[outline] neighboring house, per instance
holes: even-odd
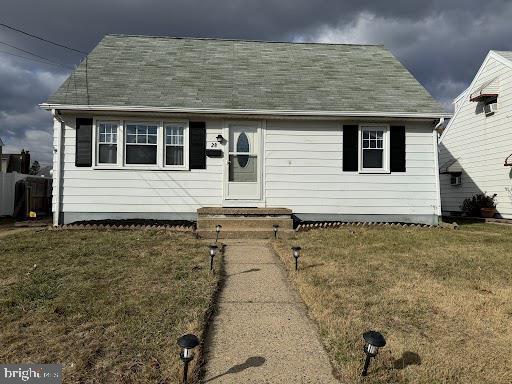
[[[440,139],[439,152],[440,176],[442,203],[442,211],[446,214],[460,213],[463,200],[478,193],[497,194],[498,215],[504,218],[512,218],[512,51],[490,51],[469,87],[454,101],[455,113]]]
[[[55,223],[68,223],[81,220],[142,218],[196,220],[196,209],[203,207],[280,207],[291,209],[300,220],[384,221],[436,223],[440,214],[436,125],[448,114],[388,50],[381,46],[273,42],[107,35],[43,106],[54,114],[54,181],[53,206]]]
[[[52,178],[52,167],[50,166],[42,166],[39,171],[36,175],[37,176],[48,178]]]
[[[2,157],[2,153],[4,144],[1,138],[0,139],[0,173],[2,173],[2,168],[3,164]]]
[[[1,154],[0,158],[1,160],[1,164],[0,171],[4,173],[11,173],[15,172],[23,174],[28,174],[30,167],[30,155],[29,151],[22,150],[21,153],[11,154]]]

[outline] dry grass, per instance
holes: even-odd
[[[180,365],[175,338],[188,331],[201,335],[205,314],[211,306],[212,295],[217,284],[217,277],[209,273],[207,245],[187,235],[173,235],[160,231],[45,231],[12,235],[0,240],[0,346],[0,361],[7,363],[30,362],[64,364],[64,383],[133,383],[138,382],[177,383]]]
[[[344,383],[359,382],[363,358],[362,332],[369,329],[381,330],[388,343],[370,367],[370,373],[364,383],[512,383],[512,372],[508,359],[512,342],[512,228],[507,226],[472,224],[463,226],[458,231],[437,229],[399,228],[366,228],[319,230],[301,233],[296,241],[278,241],[274,245],[289,269],[293,268],[290,246],[297,243],[303,246],[302,269],[298,274],[290,272],[291,277],[308,307],[311,315],[319,325],[321,335],[338,377]]]

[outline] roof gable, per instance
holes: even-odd
[[[500,56],[510,62],[509,63],[511,66],[512,64],[512,51],[492,51],[494,52]]]
[[[446,114],[444,110],[391,53],[382,46],[293,43],[269,43],[250,41],[107,35],[47,102],[51,104],[93,105],[126,107],[130,106],[248,110],[329,111],[360,112],[398,112],[436,114]]]
[[[489,60],[494,59],[503,64],[511,68],[512,68],[512,51],[499,51],[491,50],[487,55],[484,60],[472,81],[468,88],[459,95],[454,101],[458,107],[454,112],[453,116],[450,120],[446,128],[439,139],[440,144],[449,132],[465,102],[469,102],[471,97],[475,92],[473,90],[489,61]],[[496,79],[492,78],[491,83]],[[506,56],[510,56],[509,60]],[[480,89],[478,87],[477,91]],[[499,81],[497,84],[499,85]],[[484,86],[486,85],[484,82]]]

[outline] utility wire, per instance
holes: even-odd
[[[26,57],[21,55],[17,55],[17,54],[5,51],[0,51],[0,54],[5,54],[10,55],[27,60],[35,62],[37,62],[45,64],[59,67],[63,67],[67,69],[71,69],[70,67],[64,66],[63,65],[50,62],[36,59]]]
[[[68,68],[69,69],[73,69],[73,68],[64,64],[57,62],[54,61],[47,58],[31,52],[20,48],[10,44],[0,41],[0,43],[9,47],[20,51],[31,55],[47,61],[56,65],[57,65]]]
[[[35,35],[2,23],[0,23],[0,27],[1,26],[23,34],[37,39],[53,45],[83,54],[87,55],[88,53],[68,46],[54,42],[45,38],[38,36]]]

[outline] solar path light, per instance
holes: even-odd
[[[177,339],[177,344],[181,347],[180,358],[184,364],[183,379],[182,384],[188,384],[188,367],[189,363],[193,360],[194,356],[193,349],[199,345],[199,340],[196,335],[190,334],[186,334]]]
[[[211,259],[210,266],[210,271],[213,271],[213,266],[214,258],[218,251],[218,246],[214,244],[211,244],[209,248],[209,254]]]
[[[368,368],[370,363],[370,359],[378,354],[378,350],[386,345],[386,342],[382,334],[376,331],[366,331],[363,335],[365,342],[364,351],[366,355],[364,366],[362,373],[362,376],[367,376],[368,372]]]
[[[300,256],[301,248],[300,246],[296,246],[292,247],[292,254],[295,259],[295,270],[298,271],[298,260]]]
[[[220,224],[217,224],[215,228],[216,232],[216,242],[218,241],[220,232],[222,227]]]
[[[280,225],[274,224],[273,224],[273,226],[274,238],[277,239],[277,234],[279,226]]]

